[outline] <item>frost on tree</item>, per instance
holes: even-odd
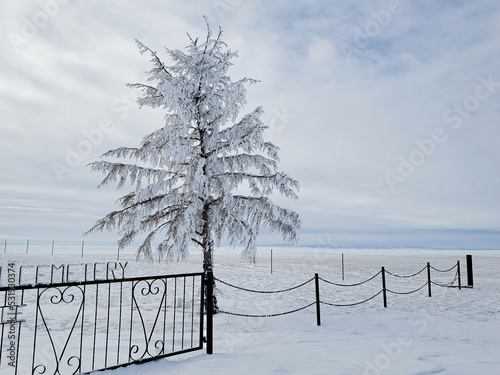
[[[90,164],[92,171],[100,171],[106,175],[100,186],[115,182],[120,189],[127,181],[135,188],[117,201],[120,207],[96,222],[95,226],[87,232],[118,229],[120,234],[119,247],[126,247],[139,235],[142,242],[137,251],[137,257],[153,258],[155,250],[158,256],[169,259],[186,259],[189,245],[195,244],[201,247],[204,256],[203,265],[205,270],[212,269],[212,251],[224,238],[232,246],[243,245],[243,257],[255,262],[256,252],[256,238],[261,227],[281,233],[285,241],[296,242],[300,225],[298,213],[274,204],[268,197],[275,191],[289,198],[297,199],[298,182],[278,170],[278,147],[262,138],[266,127],[260,119],[263,111],[260,107],[239,118],[239,111],[246,102],[246,86],[257,81],[246,78],[233,82],[227,73],[232,59],[237,56],[221,39],[222,31],[214,38],[209,26],[206,41],[191,38],[187,52],[165,49],[170,63],[163,62],[155,52],[136,40],[141,53],[151,54],[153,67],[148,73],[147,83],[127,84],[142,91],[137,104],[165,111],[164,126],[145,136],[138,148],[123,147],[106,152],[102,157],[128,160],[123,163],[101,160]]]

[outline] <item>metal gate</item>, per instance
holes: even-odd
[[[204,273],[184,274],[78,282],[26,285],[17,285],[9,276],[8,286],[0,288],[1,339],[0,344],[0,374],[53,374],[62,375],[110,369],[203,349]]]

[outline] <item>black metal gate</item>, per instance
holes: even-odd
[[[204,273],[185,274],[76,282],[48,284],[18,285],[9,281],[9,286],[0,288],[1,339],[0,344],[0,374],[6,374],[50,374],[65,375],[114,368],[203,349]]]

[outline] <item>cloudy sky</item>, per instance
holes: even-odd
[[[51,239],[82,240],[82,235],[99,218],[115,208],[114,201],[125,192],[110,188],[96,189],[102,177],[84,166],[111,148],[137,145],[143,136],[162,125],[162,111],[136,108],[134,91],[125,87],[125,83],[143,82],[150,58],[139,55],[134,37],[160,53],[163,47],[182,50],[189,42],[187,35],[205,36],[204,14],[214,27],[221,26],[228,46],[240,53],[230,73],[234,81],[245,76],[262,81],[248,89],[248,104],[242,115],[261,105],[266,110],[263,119],[270,127],[267,137],[281,147],[281,169],[301,182],[299,201],[275,200],[300,213],[303,222],[300,245],[363,246],[422,246],[444,248],[498,248],[500,244],[500,123],[500,3],[496,0],[471,1],[455,0],[326,1],[316,0],[173,0],[169,1],[95,0],[0,1],[0,169],[0,239]],[[116,232],[85,237],[89,240],[117,240]],[[263,236],[261,243],[277,243],[278,238]]]

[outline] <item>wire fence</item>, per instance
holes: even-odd
[[[101,255],[100,256],[112,257],[118,260],[125,258],[133,258],[136,252],[137,246],[132,245],[119,249],[117,242],[107,241],[85,241],[63,240],[17,239],[4,239],[0,241],[0,253],[11,255],[24,255],[63,256],[80,257]]]
[[[276,290],[260,290],[245,288],[215,277],[214,280],[226,287],[238,290],[242,292],[258,294],[269,294],[286,293],[294,291],[304,287],[314,282],[314,290],[316,298],[313,302],[311,298],[295,298],[295,300],[290,300],[289,303],[295,305],[299,300],[303,303],[299,306],[294,306],[285,311],[276,312],[272,311],[264,314],[253,314],[246,311],[232,311],[222,308],[218,310],[218,313],[226,314],[236,316],[254,318],[264,318],[280,316],[295,313],[316,305],[317,320],[317,324],[321,325],[320,305],[326,305],[336,307],[349,307],[364,304],[382,295],[384,307],[388,307],[387,298],[387,294],[402,295],[408,295],[416,293],[427,287],[428,296],[432,298],[432,286],[444,287],[447,288],[456,287],[462,290],[460,270],[460,260],[457,263],[448,269],[439,269],[430,265],[429,263],[417,272],[406,275],[399,274],[385,270],[385,267],[381,267],[381,270],[372,276],[360,282],[348,284],[342,283],[338,283],[322,278],[316,273],[314,277],[295,286]],[[333,288],[337,287],[344,288],[363,286],[369,283],[372,284],[378,283],[382,287],[375,290],[370,296],[359,301],[347,301],[340,303],[335,303],[329,300],[323,300],[320,296],[320,282],[325,286],[329,288]],[[390,276],[396,279],[412,280],[420,275],[427,273],[425,282],[408,290],[395,290],[387,288],[387,282],[386,278]],[[468,273],[472,276],[471,268],[472,264],[471,258],[467,255],[468,267]],[[448,277],[451,272],[453,279],[442,283],[442,277]],[[469,283],[466,287],[472,288],[473,283],[471,277],[469,277]],[[436,281],[436,275],[432,275],[433,272],[439,274],[440,281]],[[224,304],[223,300],[219,305]]]

